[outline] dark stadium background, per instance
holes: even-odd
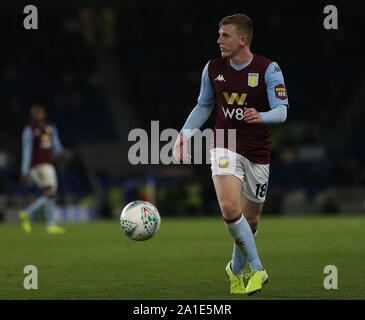
[[[198,97],[202,69],[208,60],[219,56],[217,41],[217,26],[221,17],[238,12],[250,15],[254,24],[253,52],[270,58],[279,64],[284,74],[290,105],[287,121],[273,129],[272,160],[268,194],[263,214],[310,214],[365,213],[365,206],[364,97],[364,54],[361,50],[363,4],[318,1],[314,5],[283,1],[264,2],[224,1],[123,1],[53,1],[31,2],[38,7],[39,29],[26,31],[23,27],[23,9],[27,2],[3,1],[0,15],[0,220],[16,222],[18,210],[37,195],[37,188],[19,185],[21,150],[21,132],[28,119],[30,106],[33,101],[42,101],[47,108],[49,119],[58,126],[62,144],[74,154],[71,162],[57,162],[59,181],[58,209],[62,220],[86,220],[96,218],[117,218],[124,205],[135,199],[147,199],[156,204],[162,216],[183,215],[220,215],[212,183],[209,165],[153,165],[133,166],[128,163],[128,151],[132,143],[126,138],[132,128],[145,128],[149,133],[151,120],[160,120],[160,129],[173,128],[180,130]],[[336,4],[339,12],[339,30],[323,29],[323,9],[326,4]],[[213,127],[214,123],[211,117],[204,127]]]

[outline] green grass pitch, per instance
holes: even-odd
[[[250,296],[229,294],[229,282],[224,273],[224,269],[231,256],[232,242],[221,218],[163,218],[160,230],[152,239],[142,242],[132,241],[122,234],[118,220],[67,225],[67,233],[63,235],[47,235],[42,224],[35,224],[31,235],[25,235],[17,224],[0,224],[0,299],[148,299],[197,299],[201,300],[224,299],[365,299],[365,216],[356,216],[306,217],[262,217],[256,242],[261,259],[270,277],[270,281],[258,295]],[[22,283],[26,276],[23,272],[25,265],[35,265],[38,270],[38,290],[26,290]],[[323,282],[326,276],[323,272],[325,265],[336,265],[338,272],[338,290],[324,289]]]

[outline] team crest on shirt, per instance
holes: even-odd
[[[46,128],[46,132],[47,134],[51,134],[52,132],[52,126],[48,125]]]
[[[252,87],[256,87],[258,85],[259,73],[249,73],[248,76],[248,86]]]

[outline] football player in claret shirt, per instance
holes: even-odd
[[[54,154],[64,158],[69,158],[68,154],[64,149],[59,139],[58,132],[56,126],[46,122],[46,112],[43,106],[39,104],[34,104],[31,109],[31,121],[24,129],[22,135],[22,152],[21,175],[21,183],[25,184],[32,180],[43,192],[42,196],[25,209],[20,211],[19,216],[22,222],[22,226],[26,233],[31,233],[31,219],[33,214],[38,210],[43,210],[45,214],[47,226],[46,231],[52,234],[64,233],[64,228],[56,225],[54,213],[55,203],[55,198],[57,190],[57,177],[55,168],[53,164],[53,156]]]
[[[251,52],[250,48],[253,32],[252,20],[244,14],[236,14],[222,19],[219,24],[219,36],[217,42],[221,51],[221,58],[210,60],[203,70],[197,106],[191,112],[175,143],[173,156],[178,160],[190,159],[187,149],[187,142],[193,130],[201,127],[215,108],[216,122],[211,153],[211,161],[212,177],[223,218],[234,243],[232,259],[226,266],[226,273],[230,281],[230,292],[236,294],[252,294],[260,291],[269,278],[260,260],[254,238],[257,232],[258,224],[268,186],[271,137],[271,125],[284,122],[287,116],[288,101],[282,72],[277,63]],[[232,150],[228,132],[229,128],[236,131],[236,139]],[[219,132],[224,132],[224,139],[219,141]]]

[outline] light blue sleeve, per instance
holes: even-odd
[[[52,140],[53,148],[54,152],[56,155],[65,150],[61,143],[59,138],[58,131],[55,125],[53,125],[52,128]]]
[[[260,112],[260,114],[262,118],[262,123],[265,124],[274,124],[281,123],[285,121],[287,117],[287,106],[285,105],[276,105],[274,108],[267,112]]]
[[[202,73],[201,82],[200,93],[198,98],[198,102],[194,109],[192,110],[185,123],[181,131],[188,139],[194,134],[193,130],[198,129],[202,126],[209,117],[214,107],[215,103],[215,93],[210,81],[208,71],[209,61],[204,68]]]
[[[28,127],[27,127],[23,130],[22,135],[22,153],[21,170],[21,174],[24,175],[28,175],[29,173],[33,148],[33,135],[30,128]]]
[[[267,89],[267,93],[270,106],[272,109],[279,105],[285,105],[289,108],[289,104],[283,76],[282,72],[280,68],[276,62],[272,62],[266,70],[265,75],[265,82]]]

